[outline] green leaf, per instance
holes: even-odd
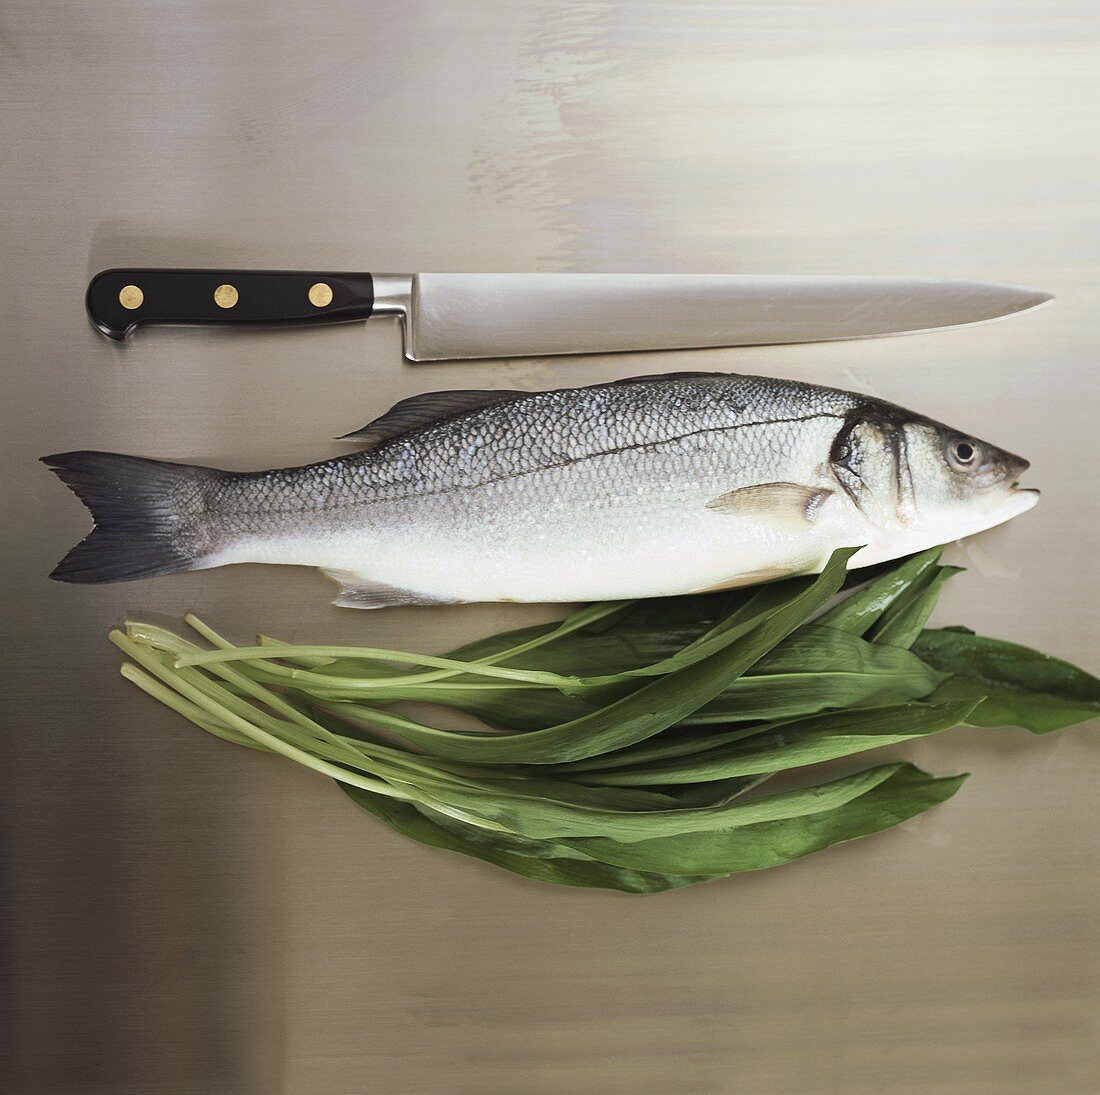
[[[509,659],[509,663],[524,668],[575,676],[595,677],[616,675],[665,660],[699,638],[709,627],[701,622],[694,626],[684,624],[659,628],[624,624],[601,632],[584,631],[571,635],[568,641],[554,642]],[[462,650],[449,656],[466,657]]]
[[[929,696],[945,677],[905,650],[872,644],[849,632],[814,622],[803,625],[717,698],[684,721],[692,725],[760,719],[770,720],[819,712],[830,708],[881,707]]]
[[[639,765],[697,754],[770,731],[788,720],[779,720],[775,722],[757,722],[732,728],[704,731],[689,727],[679,728],[628,748],[554,766],[548,770],[556,774],[566,774],[571,778],[579,773],[608,770],[629,765]]]
[[[270,641],[255,647],[236,647],[223,641],[217,649],[182,652],[176,661],[179,668],[239,663],[259,679],[310,692],[319,698],[387,704],[410,699],[435,700],[453,690],[461,678],[463,687],[498,687],[509,684],[520,687],[552,688],[601,706],[640,688],[648,677],[664,676],[703,661],[759,627],[788,606],[802,604],[805,596],[820,588],[820,577],[795,579],[756,590],[743,605],[695,639],[658,662],[611,674],[580,677],[501,664],[520,651],[501,651],[473,662],[380,648],[278,644]],[[386,661],[426,668],[395,674]],[[532,647],[553,641],[548,633],[525,642],[522,647]],[[836,566],[837,556],[850,557],[856,549],[835,552],[826,570]],[[602,609],[604,616],[611,605],[583,608],[576,616]],[[559,632],[568,629],[569,620],[555,628]],[[354,673],[349,666],[357,661],[362,668]],[[325,659],[320,668],[312,668],[319,659]]]
[[[822,574],[726,593],[585,606],[561,621],[481,640],[443,658],[377,648],[287,645],[265,638],[255,648],[237,648],[193,616],[186,619],[215,649],[210,652],[158,626],[137,624],[110,637],[135,663],[122,672],[140,688],[216,737],[272,752],[336,779],[360,806],[411,838],[491,862],[516,873],[551,883],[649,893],[786,862],[821,848],[888,827],[951,796],[965,777],[938,780],[904,763],[879,766],[824,783],[768,794],[758,786],[774,774],[941,731],[964,720],[977,726],[1016,722],[1042,733],[1100,713],[1100,680],[1054,658],[961,629],[921,630],[952,567],[938,566],[938,549],[877,569],[870,581],[810,623],[835,593],[865,579],[844,570],[853,550],[835,552]],[[409,698],[453,707],[505,728],[468,732],[439,730],[389,708]]]
[[[874,645],[849,632],[815,623],[805,624],[758,661],[720,695],[684,720],[684,724],[699,725],[791,717],[838,707],[884,706],[929,695],[946,677],[906,651],[883,645]],[[592,709],[582,701],[551,690],[464,687],[458,682],[452,689],[440,688],[431,700],[475,715],[491,725],[508,724],[516,729],[539,729],[578,717]],[[643,659],[685,641],[685,632],[668,631],[653,634],[629,629],[598,636],[575,636],[577,665],[589,659],[589,637],[604,663]],[[557,670],[565,669],[559,654]],[[545,668],[544,663],[525,668]]]
[[[537,731],[571,722],[593,712],[596,708],[580,699],[549,689],[474,689],[456,688],[435,694],[426,702],[456,709],[477,717],[492,727],[520,731]],[[425,702],[424,695],[416,695],[415,699]]]
[[[961,724],[981,699],[970,697],[953,703],[912,703],[888,708],[834,712],[781,723],[775,729],[693,755],[643,766],[627,766],[581,775],[586,781],[606,786],[639,787],[716,780],[788,770],[934,734]]]
[[[446,802],[440,800],[430,778],[418,780],[421,803],[472,823],[538,839],[603,836],[619,841],[637,841],[686,833],[739,827],[765,821],[796,817],[831,809],[863,793],[889,776],[896,765],[862,772],[830,783],[746,800],[737,799],[714,806],[628,812],[575,805],[543,799],[533,800],[500,792],[449,786],[441,789],[446,795]]]
[[[624,678],[661,676],[696,663],[725,648],[735,639],[748,634],[791,605],[802,605],[807,594],[816,601],[821,588],[820,577],[802,577],[760,587],[746,600],[737,603],[736,608],[716,622],[699,636],[660,660],[620,672],[589,677],[586,682],[593,691],[623,682]],[[830,576],[830,586],[838,590],[843,580],[843,570],[838,577]],[[808,618],[816,609],[800,610],[800,616],[794,626]],[[830,564],[836,569],[836,556],[835,552]],[[844,557],[849,558],[855,549],[848,549]]]
[[[968,776],[934,778],[912,765],[892,765],[886,778],[831,809],[793,818],[765,821],[754,825],[627,843],[600,838],[569,840],[570,845],[602,860],[624,868],[658,872],[675,864],[677,871],[721,874],[767,868],[786,863],[838,843],[888,829],[950,798]]]
[[[677,807],[680,803],[669,795],[646,789],[626,787],[597,787],[567,780],[542,777],[540,767],[525,771],[489,766],[478,768],[466,767],[462,771],[476,787],[476,794],[499,792],[511,799],[520,798],[573,806],[625,812],[638,811],[658,811]]]
[[[953,673],[972,684],[974,691],[988,697],[965,719],[969,725],[988,727],[1015,725],[1043,734],[1100,716],[1100,679],[1066,662],[1023,646],[950,628],[923,630],[911,649],[928,664],[943,671]]]
[[[592,703],[607,702],[644,683],[640,678],[666,675],[703,660],[752,630],[818,584],[814,577],[802,577],[766,585],[726,602],[729,611],[710,626],[702,619],[695,626],[683,621],[673,628],[658,629],[653,625],[612,622],[611,626],[573,637],[569,643],[543,643],[540,648],[505,658],[511,667],[556,674],[568,680],[567,693]],[[638,609],[623,614],[628,621],[661,615],[655,610],[645,613]],[[471,647],[463,648],[463,655],[467,657]],[[420,693],[417,698],[429,699]]]
[[[606,706],[568,722],[537,731],[488,735],[445,731],[360,704],[329,705],[326,709],[395,733],[442,758],[483,763],[557,764],[618,749],[646,739],[676,724],[724,691],[730,684],[783,639],[834,594],[842,582],[846,562],[855,549],[836,551],[821,574],[746,634],[718,648],[709,656],[658,678]]]
[[[889,570],[820,616],[816,622],[849,631],[857,635],[863,635],[877,622],[890,605],[924,574],[935,565],[944,549],[940,545],[910,557],[893,569]]]
[[[746,794],[773,777],[771,773],[745,779],[735,778],[704,783],[683,785],[667,791],[681,806],[714,806]]]
[[[537,855],[534,842],[523,842],[529,849],[524,855],[517,852],[515,838],[497,842],[480,835],[475,840],[444,827],[410,805],[341,784],[341,788],[359,806],[382,820],[393,830],[420,843],[456,852],[494,864],[512,872],[539,881],[577,887],[604,888],[639,894],[655,893],[709,880],[710,876],[703,875],[661,874],[611,866],[584,856],[576,850],[562,849],[569,857],[552,855],[557,846],[544,842]],[[468,826],[468,833],[476,832]]]
[[[745,696],[768,681],[754,676],[741,677],[721,696],[684,721],[680,729],[630,747],[562,765],[558,770],[573,773],[608,769],[701,753],[791,724],[792,719],[821,712],[822,705],[859,710],[866,706],[891,706],[927,697],[950,680],[949,675],[931,669],[912,653],[887,646],[875,646],[856,636],[816,624],[805,625],[752,669],[754,674],[766,666],[787,669],[804,659],[809,681],[793,680],[782,673],[774,674],[776,681],[790,688],[788,701],[775,695],[772,707],[762,701],[756,709],[744,703]],[[853,681],[847,682],[842,675],[833,679],[819,659],[822,650],[829,650],[827,664],[853,671]],[[711,723],[711,713],[726,713],[719,730],[704,734],[689,728]],[[964,693],[943,697],[942,702],[977,698],[972,689]],[[833,689],[815,693],[815,677]],[[741,719],[749,722],[748,726],[729,726]],[[820,637],[822,646],[815,650],[812,640]]]
[[[666,599],[657,602],[611,603],[580,609],[564,621],[510,632],[461,647],[447,656],[452,668],[417,674],[362,658],[327,658],[323,676],[290,682],[323,699],[363,700],[374,705],[412,699],[459,707],[495,724],[518,729],[541,729],[579,717],[591,708],[621,697],[645,682],[642,678],[664,674],[703,659],[798,595],[811,581],[805,577],[725,594]],[[888,572],[871,585],[878,607],[888,600],[880,586],[892,576]],[[265,680],[271,663],[253,663],[248,671]],[[271,655],[293,660],[295,648],[270,649]],[[893,565],[903,575],[915,572],[915,562]],[[250,651],[229,649],[217,657],[241,658]],[[367,672],[374,680],[365,694],[359,680]],[[552,688],[576,698],[561,700],[546,693]],[[712,625],[708,620],[717,610],[729,610]],[[458,666],[469,661],[477,661],[464,673]],[[675,610],[656,608],[656,604],[676,604]],[[313,648],[331,653],[339,648]],[[847,573],[844,585],[856,575]],[[668,619],[659,626],[651,621]],[[866,590],[854,597],[866,598]]]
[[[670,597],[649,598],[637,600],[624,612],[619,622],[633,628],[665,629],[714,622],[735,613],[750,601],[758,591],[758,587],[746,586],[723,591]]]
[[[867,635],[871,642],[878,644],[886,644],[905,649],[910,648],[934,609],[945,582],[954,575],[962,572],[965,568],[950,566],[938,566],[927,571],[906,590],[885,612]]]
[[[447,656],[456,660],[469,661],[498,657],[502,654],[509,654],[503,661],[528,667],[559,671],[559,665],[574,663],[560,661],[562,651],[568,652],[578,642],[615,632],[625,626],[636,628],[635,618],[638,607],[646,602],[616,602],[618,610],[595,619],[590,615],[581,616],[583,609],[572,614],[559,624],[541,624],[496,634],[464,645],[450,652]],[[680,605],[681,613],[691,615],[685,626],[690,626],[692,639],[705,631],[707,618],[701,607],[696,611],[689,611],[686,605]],[[664,599],[675,602],[696,600],[692,597]],[[570,624],[568,635],[559,633]],[[628,668],[641,663],[629,663],[623,668]]]

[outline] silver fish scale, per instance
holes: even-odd
[[[247,533],[283,524],[288,515],[322,511],[334,527],[352,522],[348,509],[473,489],[594,459],[603,467],[602,458],[698,438],[695,460],[710,441],[715,459],[745,451],[743,447],[717,443],[725,433],[757,425],[795,423],[819,416],[842,417],[862,401],[849,393],[770,378],[719,374],[667,379],[660,378],[534,393],[520,399],[491,405],[402,435],[372,450],[305,467],[235,475],[209,485],[207,507],[218,515],[223,534]],[[784,445],[784,431],[770,431],[772,444]]]
[[[845,415],[857,402],[847,393],[761,378],[720,375],[671,381],[657,380],[535,393],[529,397],[492,406],[391,441],[365,457],[355,473],[365,475],[371,498],[379,501],[466,489],[623,451],[659,445],[690,436],[728,430],[749,425],[796,420],[816,415]]]

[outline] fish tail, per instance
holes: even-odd
[[[207,518],[208,487],[227,474],[215,469],[157,461],[105,452],[79,451],[43,457],[42,462],[49,466],[91,511],[95,528],[71,550],[50,574],[56,580],[73,583],[101,583],[131,580],[200,568],[212,547]]]

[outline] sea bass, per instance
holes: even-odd
[[[1015,486],[1028,461],[968,435],[875,398],[791,381],[729,374],[683,373],[549,391],[453,391],[414,396],[349,437],[366,449],[305,467],[240,473],[97,452],[72,452],[43,459],[91,510],[96,527],[56,568],[52,577],[69,582],[111,582],[250,561],[322,567],[342,585],[336,604],[351,607],[483,601],[581,601],[635,598],[713,590],[821,569],[834,548],[863,545],[850,566],[874,564],[987,529],[1031,508],[1039,493]]]

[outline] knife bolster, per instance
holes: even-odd
[[[394,316],[407,318],[411,311],[415,276],[407,274],[373,274],[374,292],[373,316]]]

